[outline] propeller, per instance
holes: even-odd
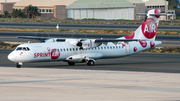
[[[79,39],[79,40],[76,45],[80,47],[80,49],[83,49],[82,45],[83,45],[82,41],[86,41],[86,39]]]
[[[50,38],[50,35],[46,32],[37,32],[35,35],[35,37],[48,38]],[[41,43],[45,43],[45,40],[40,40]],[[35,40],[35,39],[34,38],[34,40]]]
[[[80,49],[83,49],[83,46],[82,48],[83,44],[82,41],[86,41],[87,39],[87,37],[84,32],[83,34],[77,33],[73,33],[72,37],[70,38],[78,38],[79,39],[76,44],[76,46],[80,47]]]

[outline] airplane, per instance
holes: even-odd
[[[39,40],[42,42],[40,43],[27,43],[17,46],[17,48],[8,55],[8,59],[13,62],[15,62],[17,68],[21,68],[24,62],[25,63],[41,62],[62,61],[66,62],[70,65],[75,65],[75,63],[87,63],[88,66],[93,66],[98,59],[104,59],[119,58],[131,55],[139,52],[159,45],[163,43],[160,41],[155,41],[157,29],[159,22],[159,18],[164,14],[161,14],[161,10],[159,9],[152,9],[154,10],[149,10],[147,14],[146,15],[146,20],[139,26],[135,32],[129,35],[122,37],[114,39],[88,39],[68,38],[69,39],[63,38],[52,38],[42,37],[22,36],[18,36],[18,38],[33,39]]]

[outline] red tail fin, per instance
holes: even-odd
[[[143,22],[143,23],[135,32],[130,35],[123,37],[125,39],[134,39],[147,40],[151,40],[149,41],[155,40],[157,29],[159,21],[159,19],[161,11],[160,9],[155,9],[148,11],[147,18],[145,22]]]

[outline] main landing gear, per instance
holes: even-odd
[[[95,62],[95,60],[91,58],[87,57],[84,57],[83,61],[79,62],[76,63],[79,63],[86,62],[88,66],[94,66]],[[68,64],[70,66],[74,66],[75,65],[75,61],[73,62],[69,61]]]
[[[85,57],[85,61],[86,61],[88,66],[94,66],[95,62],[95,60],[88,57]]]
[[[88,66],[94,66],[95,62],[93,60],[89,60],[87,63]]]
[[[23,63],[19,62],[20,63],[15,63],[17,68],[21,68],[21,67]]]

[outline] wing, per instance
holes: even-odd
[[[38,37],[26,36],[17,36],[17,38],[29,39],[42,40],[47,40],[51,38],[45,37]]]
[[[102,44],[103,43],[105,45],[109,44],[108,43],[108,42],[112,42],[113,44],[117,45],[118,42],[123,42],[127,43],[133,41],[141,41],[138,39],[96,39],[93,41],[96,45],[96,43],[99,44],[97,43]]]
[[[139,41],[139,39],[95,39],[94,42],[126,42],[135,41]]]
[[[25,36],[17,36],[17,38],[29,39],[40,40],[42,42],[46,41],[44,40],[54,39],[58,42],[62,42],[67,40],[66,39],[62,39],[58,38],[59,39],[55,38],[43,37],[39,37]]]

